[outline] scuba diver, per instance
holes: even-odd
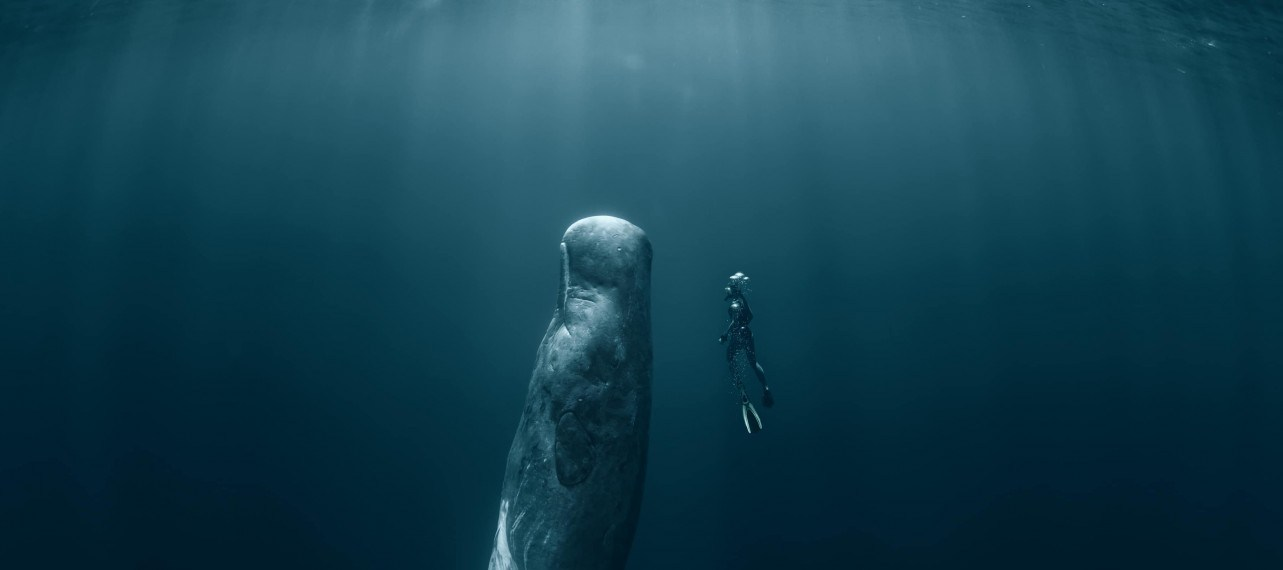
[[[738,272],[731,276],[728,284],[725,289],[725,300],[730,302],[728,309],[730,322],[725,333],[719,337],[719,343],[727,343],[727,351],[726,355],[732,376],[733,385],[739,392],[743,418],[748,433],[756,433],[762,429],[761,419],[749,399],[744,387],[741,368],[737,367],[735,360],[738,353],[743,352],[748,365],[756,375],[763,388],[762,404],[768,408],[773,406],[774,400],[767,382],[763,368],[757,361],[753,334],[749,326],[753,317],[745,295],[748,291],[749,277]]]

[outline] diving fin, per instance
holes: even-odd
[[[742,404],[742,413],[745,425],[748,433],[756,433],[763,429],[760,417],[750,402],[744,401]]]

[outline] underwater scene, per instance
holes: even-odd
[[[8,0],[0,10],[0,569],[422,568],[427,569],[984,569],[1283,568],[1283,2],[1173,0]]]

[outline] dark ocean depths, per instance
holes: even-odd
[[[554,309],[561,231],[578,218],[605,212],[644,227],[653,241],[654,401],[647,486],[629,569],[944,568],[1283,568],[1283,5],[1269,2],[1116,1],[408,0],[26,0],[0,6],[0,566],[7,568],[484,568],[493,539],[503,470],[538,342]],[[735,270],[752,275],[757,349],[777,396],[760,435],[745,434],[716,339],[726,325],[721,286]]]

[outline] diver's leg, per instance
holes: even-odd
[[[760,417],[750,402],[744,387],[744,383],[740,373],[735,364],[736,353],[744,349],[737,337],[732,337],[728,343],[727,352],[727,359],[732,378],[733,387],[739,392],[742,415],[748,433],[756,433],[762,429]]]
[[[756,375],[763,388],[763,405],[769,408],[773,406],[774,401],[773,396],[767,383],[763,367],[758,362],[756,358],[755,345],[753,337],[749,336],[747,340],[746,351],[746,355],[748,362]]]
[[[727,343],[726,357],[733,387],[738,391],[741,399],[741,403],[747,402],[748,398],[745,392],[743,382],[740,373],[735,364],[735,357],[740,348],[739,343],[734,336]]]

